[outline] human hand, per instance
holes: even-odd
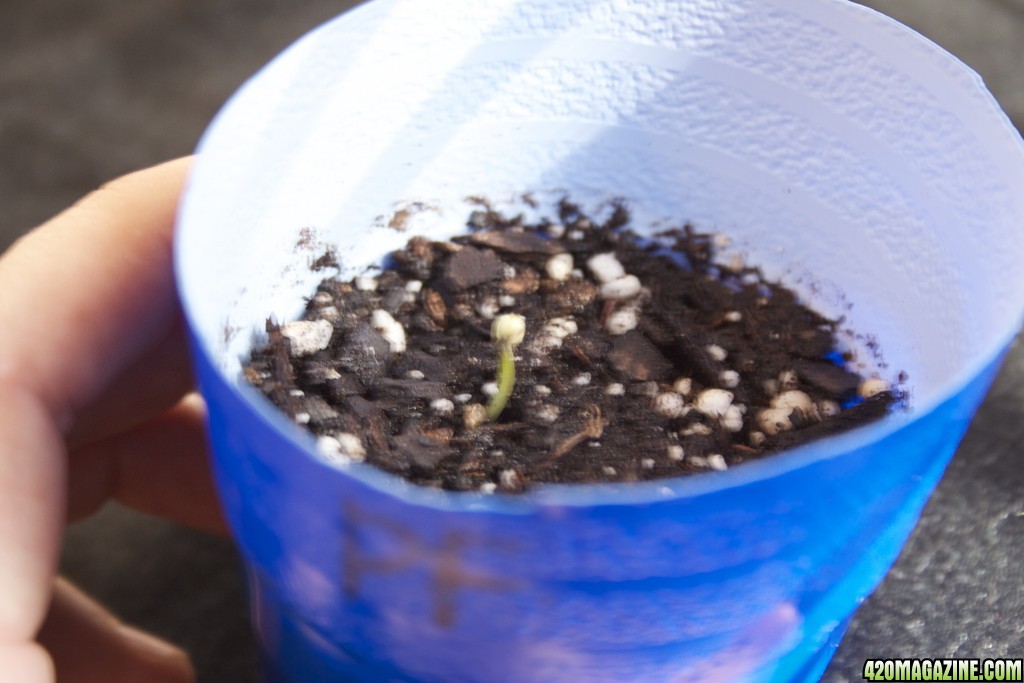
[[[180,650],[120,623],[96,603],[55,575],[64,524],[92,514],[108,499],[207,530],[224,529],[207,462],[201,401],[194,396],[183,323],[172,276],[172,223],[190,160],[181,159],[124,177],[101,188],[17,242],[0,260],[0,316],[5,328],[0,338],[0,667],[1,679],[18,683],[60,683],[181,682],[194,680],[190,664]]]

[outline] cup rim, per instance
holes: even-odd
[[[1015,319],[1007,321],[1003,332],[981,345],[984,349],[959,368],[922,403],[888,415],[872,423],[739,465],[724,472],[708,472],[637,482],[574,484],[537,484],[524,493],[510,494],[439,490],[415,484],[360,461],[336,467],[318,458],[313,435],[293,423],[263,396],[237,378],[230,378],[220,367],[206,341],[198,334],[189,299],[182,295],[182,307],[198,353],[232,393],[277,434],[314,463],[365,486],[411,504],[450,510],[501,513],[525,513],[541,507],[589,507],[655,504],[690,499],[772,479],[805,467],[863,449],[914,424],[966,389],[1009,348],[1024,323],[1024,301]],[[832,4],[874,17],[922,44],[947,63],[948,68],[974,80],[984,106],[990,110],[993,124],[1001,124],[1015,144],[1018,155],[1024,156],[1024,141],[976,72],[945,49],[913,29],[872,8],[847,0],[831,0]],[[247,90],[252,81],[302,44],[350,15],[383,11],[393,0],[376,0],[360,5],[310,30],[259,70],[229,99],[229,104]],[[198,154],[180,204],[187,205],[196,168],[202,166],[204,152],[227,104],[204,132],[197,149]],[[182,239],[184,228],[180,210],[173,245],[175,278],[180,290],[185,278]]]

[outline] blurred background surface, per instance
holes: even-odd
[[[303,33],[356,3],[320,0],[36,0],[32,2],[0,1],[0,251],[18,236],[110,178],[191,151],[209,120],[244,79]],[[1017,344],[900,559],[876,593],[862,606],[823,680],[833,683],[860,680],[865,657],[1019,657],[1024,655],[1024,371],[1024,350]],[[229,542],[111,505],[95,517],[68,530],[61,567],[67,576],[106,603],[121,618],[177,642],[192,655],[202,683],[255,683],[258,678],[237,556]],[[865,3],[915,28],[961,58],[979,72],[1020,131],[1024,125],[1024,0],[871,0]]]

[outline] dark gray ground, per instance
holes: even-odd
[[[190,151],[209,118],[243,79],[296,37],[353,3],[318,0],[34,0],[0,0],[0,249],[18,235],[110,177]],[[1024,348],[1016,347],[897,565],[860,611],[824,679],[830,683],[859,680],[865,657],[965,657],[1024,656],[1024,448]],[[235,555],[229,543],[112,506],[68,532],[63,564],[65,572],[129,621],[170,638],[191,652],[204,682],[245,683],[257,680]],[[940,43],[979,70],[1020,130],[1024,117],[1024,0],[873,0],[866,3],[897,17]]]

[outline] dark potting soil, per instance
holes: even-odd
[[[446,489],[519,492],[541,482],[579,483],[647,480],[724,469],[876,420],[888,412],[900,397],[881,380],[857,376],[836,349],[836,323],[803,306],[792,292],[763,278],[758,268],[714,263],[714,237],[685,226],[643,240],[628,229],[629,212],[618,205],[609,219],[598,225],[568,202],[561,202],[559,223],[528,224],[484,208],[470,216],[468,234],[443,243],[414,237],[385,270],[348,281],[326,278],[312,297],[302,320],[281,324],[267,320],[268,343],[253,352],[244,377],[297,422],[316,434],[322,455],[340,461],[362,460],[417,483]],[[507,312],[525,316],[525,338],[514,350],[516,379],[507,407],[492,421],[483,416],[495,387],[498,350],[491,338],[492,321]]]

